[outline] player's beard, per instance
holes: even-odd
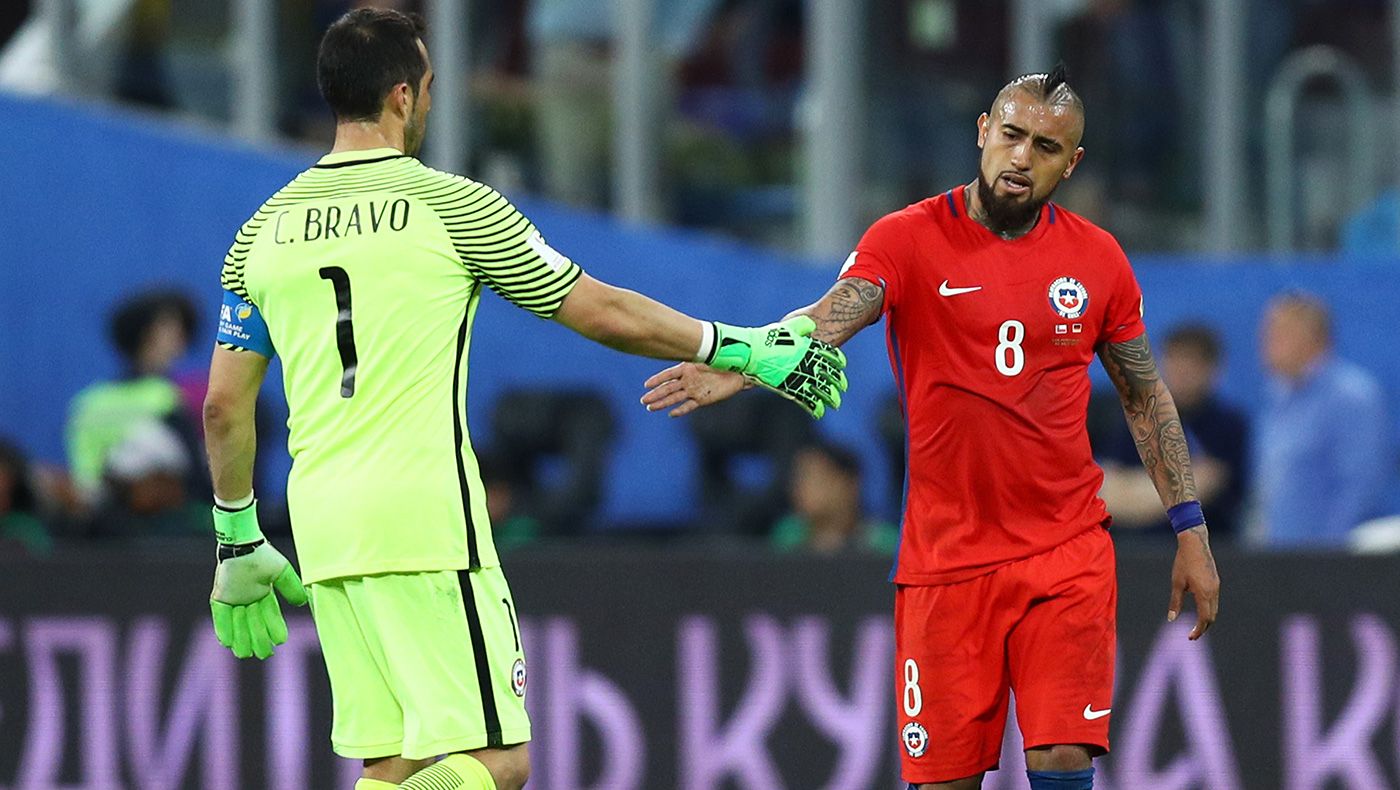
[[[979,171],[977,179],[977,193],[984,215],[985,223],[989,230],[999,234],[1004,234],[1027,229],[1033,222],[1046,202],[1050,199],[1058,185],[1057,184],[1045,195],[1037,199],[1032,196],[1022,200],[997,195],[992,185],[987,182],[984,175]]]

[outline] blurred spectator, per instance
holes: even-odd
[[[1161,372],[1175,400],[1192,453],[1192,463],[1198,496],[1205,508],[1213,537],[1234,539],[1247,484],[1248,425],[1244,413],[1218,396],[1217,389],[1222,357],[1221,341],[1213,328],[1202,324],[1183,324],[1172,329],[1165,338]],[[1171,536],[1158,492],[1143,467],[1119,408],[1112,437],[1097,453],[1106,475],[1102,495],[1115,519],[1116,537],[1124,537],[1123,529],[1149,528],[1149,538],[1167,538]]]
[[[811,444],[799,450],[793,461],[789,490],[793,511],[774,525],[770,538],[773,548],[784,552],[801,551],[828,555],[859,551],[893,554],[899,539],[895,526],[866,516],[862,503],[861,469],[857,455],[846,447],[821,442]]]
[[[1392,469],[1390,430],[1378,382],[1372,374],[1334,355],[1331,319],[1327,306],[1312,295],[1296,292],[1277,297],[1267,308],[1261,327],[1261,346],[1264,364],[1275,378],[1256,432],[1255,453],[1260,541],[1271,547],[1344,546],[1351,528],[1380,513],[1386,480]]]
[[[165,422],[148,418],[133,425],[120,442],[112,448],[105,462],[103,495],[87,532],[92,537],[145,538],[193,535],[205,536],[213,526],[206,497],[192,497],[189,488],[193,462],[181,437]]]
[[[30,479],[28,462],[18,448],[0,439],[0,557],[17,551],[34,556],[43,556],[52,553],[53,540],[48,530],[35,514],[37,503]]]
[[[674,220],[684,225],[721,228],[724,232],[763,243],[791,243],[798,203],[796,186],[798,154],[797,119],[804,78],[804,4],[798,0],[726,0],[697,32],[687,53],[677,49],[675,112],[667,129],[667,167]]]
[[[542,175],[548,196],[577,206],[606,206],[611,157],[611,128],[613,56],[616,9],[613,0],[531,0],[527,26],[538,93],[536,125]],[[669,81],[680,58],[693,47],[720,0],[659,0],[655,4],[655,41],[664,61],[657,64],[661,96],[670,95]]]
[[[180,469],[186,491],[208,492],[208,484],[202,470],[203,454],[198,432],[198,404],[203,394],[193,390],[187,394],[172,378],[172,367],[188,351],[196,322],[195,308],[186,295],[172,291],[152,291],[137,295],[119,305],[109,322],[110,339],[123,360],[124,372],[120,379],[92,384],[77,394],[71,404],[66,436],[71,473],[82,500],[90,505],[99,499],[111,454],[135,430],[151,420],[164,424],[175,438],[182,455]]]
[[[523,488],[523,481],[510,473],[508,465],[491,453],[482,453],[477,455],[480,475],[485,491],[487,508],[495,545],[498,551],[505,552],[534,542],[539,539],[542,527],[538,519],[521,512],[520,494]]]
[[[131,11],[130,28],[117,60],[114,90],[117,98],[133,103],[162,108],[170,106],[170,95],[163,52],[168,35],[170,9],[168,0],[136,0]]]

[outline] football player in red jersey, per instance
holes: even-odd
[[[1093,787],[1092,757],[1107,753],[1115,650],[1116,578],[1109,515],[1098,493],[1104,476],[1092,459],[1086,427],[1090,364],[1096,353],[1118,390],[1132,433],[1178,536],[1167,617],[1174,621],[1188,592],[1195,597],[1197,620],[1189,638],[1200,638],[1217,617],[1219,582],[1194,484],[1184,431],[1171,395],[1160,377],[1142,323],[1142,295],[1125,255],[1111,234],[1048,201],[1060,182],[1070,177],[1083,155],[1084,107],[1059,66],[1050,73],[1021,76],[1004,87],[977,125],[981,167],[976,180],[883,217],[866,232],[826,296],[799,311],[817,321],[816,337],[838,345],[884,316],[891,366],[900,391],[907,427],[907,492],[895,565],[896,689],[904,778],[917,788],[978,789],[984,773],[998,763],[1010,692],[1014,689],[1032,790],[1082,790]],[[679,416],[728,397],[747,386],[740,376],[682,363],[648,379],[644,404]]]

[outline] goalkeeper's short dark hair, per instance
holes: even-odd
[[[406,83],[415,96],[428,65],[418,45],[427,30],[421,16],[385,9],[363,8],[346,13],[327,29],[320,42],[317,60],[317,81],[322,95],[338,121],[374,121],[379,118],[386,95],[399,83]]]

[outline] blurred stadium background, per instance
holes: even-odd
[[[1119,526],[1121,643],[1113,754],[1101,763],[1099,788],[1232,789],[1400,788],[1400,534],[1390,517],[1399,512],[1400,280],[1400,1],[1354,0],[430,0],[379,4],[426,12],[437,79],[425,161],[493,184],[515,200],[558,248],[599,276],[716,320],[764,323],[822,294],[863,228],[879,215],[973,178],[975,119],[1008,77],[1065,59],[1088,108],[1087,159],[1055,199],[1115,232],[1135,262],[1170,384],[1185,401],[1225,587],[1222,620],[1202,644],[1163,621],[1172,542],[1130,453],[1113,396],[1090,409],[1090,427]],[[0,6],[0,134],[8,153],[0,179],[0,788],[313,788],[347,786],[355,768],[330,756],[328,695],[309,618],[297,617],[292,643],[264,665],[238,664],[212,640],[204,604],[212,559],[196,417],[219,296],[218,269],[237,224],[328,145],[333,126],[316,93],[312,64],[319,31],[353,4],[336,0],[11,0]],[[636,400],[655,365],[604,350],[491,299],[480,312],[473,349],[470,418],[531,659],[536,788],[897,788],[887,558],[902,478],[902,429],[879,330],[852,341],[848,405],[816,425],[776,398],[747,397],[680,421],[646,413]],[[275,375],[265,391],[258,488],[274,531],[286,469],[284,407]],[[1266,320],[1272,299],[1299,291],[1331,312],[1331,343],[1313,324]],[[991,788],[1024,787],[1014,728]],[[1311,371],[1344,365],[1347,386],[1320,393]]]

